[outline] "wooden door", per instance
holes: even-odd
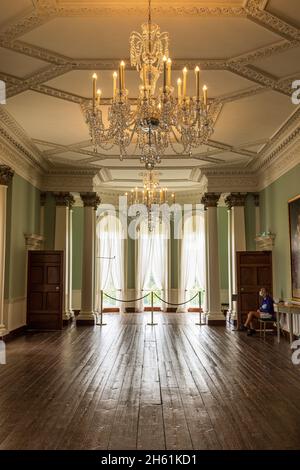
[[[29,329],[50,330],[55,330],[62,329],[63,323],[62,307],[63,305],[63,251],[28,251],[28,277],[27,300],[27,324]]]
[[[272,275],[272,251],[258,251],[256,252],[237,252],[237,298],[238,320],[238,326],[245,322],[247,315],[250,311],[256,311],[259,307],[259,291],[261,287],[266,287],[272,296],[272,288],[273,284]]]

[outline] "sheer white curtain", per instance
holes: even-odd
[[[168,231],[165,223],[161,223],[157,222],[152,232],[148,232],[148,225],[147,221],[143,221],[140,226],[140,230],[138,240],[137,284],[138,288],[138,298],[144,295],[146,290],[150,290],[153,286],[152,281],[153,279],[155,289],[163,291],[163,297],[167,298],[168,272]],[[143,301],[138,301],[137,306],[139,311],[143,310]]]
[[[179,303],[187,301],[187,291],[196,288],[205,289],[205,236],[204,213],[199,211],[186,218],[184,222],[183,236],[181,248],[181,263],[180,288]],[[187,306],[178,307],[178,311],[186,311]]]
[[[96,229],[97,243],[96,276],[96,290],[98,302],[100,298],[100,290],[116,290],[116,297],[122,299],[124,298],[124,286],[125,282],[124,263],[124,236],[122,226],[120,220],[113,214],[109,214],[109,213],[100,218]],[[117,304],[121,311],[124,311],[124,304],[120,302]]]

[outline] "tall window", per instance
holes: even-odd
[[[204,300],[205,278],[205,240],[204,213],[201,211],[194,212],[190,217],[185,219],[184,225],[181,256],[180,297],[180,302],[184,302],[193,297],[197,292],[202,291],[202,306]],[[196,297],[194,301],[182,308],[183,311],[189,306],[198,306],[198,298]]]
[[[120,220],[113,214],[107,214],[101,216],[97,224],[96,235],[97,233],[96,260],[96,306],[99,307],[100,299],[100,291],[102,290],[106,293],[115,298],[122,299],[124,291],[124,238],[123,229]],[[117,306],[121,309],[123,305],[105,296],[104,297],[104,307],[113,307]]]
[[[152,232],[148,232],[148,223],[146,221],[141,223],[138,242],[137,282],[139,297],[150,291],[154,291],[162,298],[167,298],[168,272],[168,231],[166,225],[158,220]],[[150,295],[142,302],[140,302],[138,308],[142,310],[144,306],[150,305]],[[158,301],[155,296],[155,306],[162,306],[160,301]]]

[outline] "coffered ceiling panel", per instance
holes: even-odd
[[[30,0],[1,0],[1,5],[0,24],[0,28],[2,27],[9,21],[20,15],[25,11],[31,9],[32,7],[32,1]]]
[[[24,55],[20,53],[14,52],[10,50],[0,47],[0,72],[4,72],[18,77],[24,77],[33,73],[39,70],[48,65],[46,62],[33,58]]]
[[[278,36],[262,27],[243,18],[227,18],[163,17],[158,19],[162,31],[168,31],[170,36],[170,56],[174,58],[223,58],[232,57],[278,41]],[[140,25],[146,18],[133,16],[121,18],[115,16],[111,18],[92,17],[88,18],[57,18],[31,31],[23,36],[22,40],[34,45],[43,47],[73,58],[125,58],[129,58],[129,37],[132,30],[140,30]]]
[[[273,91],[267,91],[267,92],[231,103],[225,105],[222,111],[212,138],[233,145],[239,145],[256,140],[265,139],[272,136],[295,109],[290,98],[279,94]]]
[[[288,22],[297,26],[300,27],[300,4],[299,0],[269,0],[267,7],[267,10],[274,14],[279,16]]]
[[[300,46],[299,46],[267,58],[261,59],[253,63],[256,67],[274,76],[279,78],[284,77],[291,75],[297,74],[297,72],[300,77]],[[299,4],[300,7],[300,1]]]
[[[7,105],[7,109],[20,124],[28,134],[34,138],[64,144],[69,144],[83,140],[89,140],[88,130],[83,119],[79,106],[65,101],[43,95],[38,93],[27,91],[21,95],[10,99]]]

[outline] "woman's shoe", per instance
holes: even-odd
[[[245,325],[241,325],[239,329],[239,331],[247,331],[248,329]]]
[[[252,336],[256,334],[256,330],[254,329],[248,329],[247,334],[247,336]]]

